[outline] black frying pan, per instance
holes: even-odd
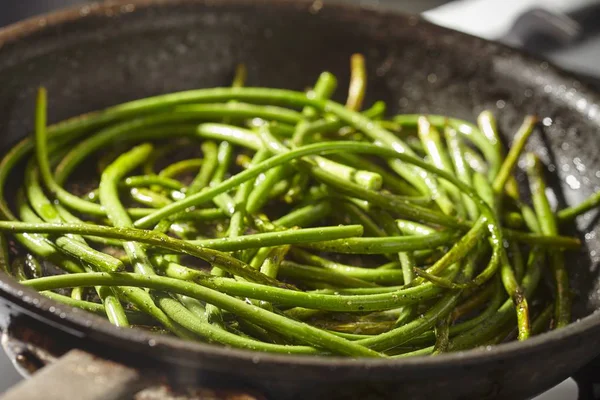
[[[249,81],[256,85],[304,89],[326,68],[347,81],[349,54],[360,51],[366,55],[370,72],[369,100],[384,99],[393,111],[439,113],[471,119],[485,107],[496,111],[508,142],[525,113],[537,113],[548,127],[531,144],[555,169],[559,205],[576,203],[600,186],[600,98],[571,77],[542,62],[495,44],[432,25],[413,17],[351,7],[326,5],[321,8],[302,1],[250,0],[162,1],[141,0],[82,8],[34,19],[0,30],[0,144],[4,149],[31,131],[35,88],[44,84],[51,94],[50,115],[54,121],[121,102],[171,91],[228,84],[234,66],[241,61],[249,66]],[[593,216],[578,220],[586,249],[568,258],[577,322],[564,329],[518,343],[435,357],[388,361],[284,356],[249,352],[184,341],[133,330],[120,330],[99,318],[63,306],[22,287],[8,276],[0,275],[3,328],[15,337],[59,354],[75,347],[139,368],[145,378],[154,370],[177,386],[192,384],[237,387],[275,399],[354,398],[526,398],[559,383],[600,353],[600,315],[592,313],[600,307],[600,287],[597,274],[600,228]],[[114,399],[124,389],[106,384]],[[79,375],[83,382],[93,382],[89,375]],[[129,382],[140,381],[134,370]],[[77,398],[84,398],[85,392],[71,392]],[[62,370],[68,378],[74,371]]]

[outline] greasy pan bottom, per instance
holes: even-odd
[[[600,183],[599,98],[572,78],[539,61],[491,43],[428,24],[416,18],[349,7],[327,5],[319,10],[304,1],[274,1],[214,0],[210,1],[141,1],[86,7],[20,23],[0,32],[0,148],[5,149],[31,131],[35,89],[40,85],[47,86],[50,96],[49,114],[52,122],[117,103],[171,91],[227,85],[235,65],[241,61],[249,66],[249,82],[257,86],[283,87],[300,90],[311,84],[322,70],[329,70],[341,78],[340,88],[348,82],[347,60],[353,52],[365,53],[370,72],[367,104],[375,99],[384,99],[393,112],[417,112],[447,114],[472,120],[484,107],[495,111],[508,143],[525,113],[546,118],[544,132],[529,143],[555,168],[559,204],[574,204],[594,192]],[[597,264],[600,253],[599,225],[592,215],[577,221],[586,247],[579,255],[570,255],[568,264],[575,295],[575,316],[581,320],[564,329],[537,337],[523,343],[511,343],[486,350],[393,361],[282,356],[227,349],[158,336],[135,330],[119,330],[99,318],[64,307],[19,286],[13,279],[0,275],[0,294],[3,299],[1,325],[14,331],[25,325],[42,334],[45,340],[60,347],[79,346],[139,366],[160,368],[181,384],[193,381],[234,384],[253,388],[273,398],[398,398],[480,398],[485,397],[522,398],[538,393],[570,375],[600,352],[600,317],[592,314],[600,305]]]

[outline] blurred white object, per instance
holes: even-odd
[[[554,46],[548,47],[536,43],[525,46],[527,51],[549,60],[556,65],[580,75],[600,89],[600,70],[598,62],[600,58],[600,34],[597,23],[594,19],[600,5],[599,0],[455,0],[421,14],[428,20],[439,25],[491,40],[495,40],[516,47],[523,48],[523,40],[535,33],[545,33],[554,39]],[[585,18],[587,26],[580,26],[579,21],[571,18]],[[595,9],[590,15],[587,10]]]
[[[492,40],[502,37],[510,30],[515,20],[523,13],[533,8],[543,8],[553,12],[563,13],[578,9],[594,2],[593,0],[457,0],[423,13],[424,17],[430,21],[443,26]]]
[[[573,379],[569,378],[553,388],[534,398],[533,400],[578,400],[579,391],[577,385]]]

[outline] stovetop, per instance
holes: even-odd
[[[488,39],[502,42],[511,46],[518,47],[549,60],[563,68],[579,75],[584,80],[600,89],[600,26],[597,22],[600,18],[600,1],[596,0],[392,0],[344,0],[350,2],[359,3],[367,7],[384,7],[412,13],[423,13],[424,17],[435,23]],[[0,27],[34,15],[60,8],[90,2],[86,0],[27,0],[6,2],[0,5]],[[578,388],[573,379],[568,379],[549,391],[538,396],[534,400],[574,400],[578,398]],[[0,393],[22,379],[4,352],[0,350]],[[600,393],[586,393],[587,398],[600,398]],[[588,391],[593,392],[591,386]]]

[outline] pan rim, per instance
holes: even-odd
[[[20,284],[10,276],[0,273],[0,294],[13,304],[54,325],[59,324],[58,328],[74,334],[78,332],[92,340],[98,340],[97,334],[137,353],[163,346],[169,349],[177,348],[178,352],[190,352],[194,355],[209,355],[257,364],[257,359],[262,363],[283,366],[301,366],[313,368],[362,369],[377,370],[391,367],[412,369],[476,365],[482,362],[491,362],[528,353],[538,353],[555,344],[586,333],[600,333],[600,313],[594,312],[564,328],[539,335],[522,342],[515,341],[495,346],[488,350],[475,349],[444,354],[434,357],[421,356],[395,359],[386,359],[307,356],[266,353],[220,346],[168,337],[137,330],[125,330],[117,328],[103,318],[66,306]],[[105,2],[73,7],[29,18],[0,29],[0,49],[5,45],[18,40],[25,40],[29,37],[44,30],[93,16],[112,17],[146,8],[159,7],[171,7],[181,4],[202,4],[213,7],[232,5],[258,7],[267,5],[292,8],[309,7],[314,1],[308,0],[278,1],[274,0],[112,0]],[[501,48],[507,54],[517,55],[528,63],[542,62],[547,63],[546,75],[565,80],[580,81],[574,76],[545,61],[500,44],[450,29],[438,26],[419,17],[388,10],[376,10],[358,5],[341,4],[334,1],[323,6],[341,11],[359,11],[406,19],[413,19],[423,26],[435,27],[439,31]],[[600,96],[586,85],[582,85],[578,90],[595,104],[600,104]],[[90,330],[89,320],[93,320],[93,334],[83,333]],[[185,363],[179,357],[176,362]]]

